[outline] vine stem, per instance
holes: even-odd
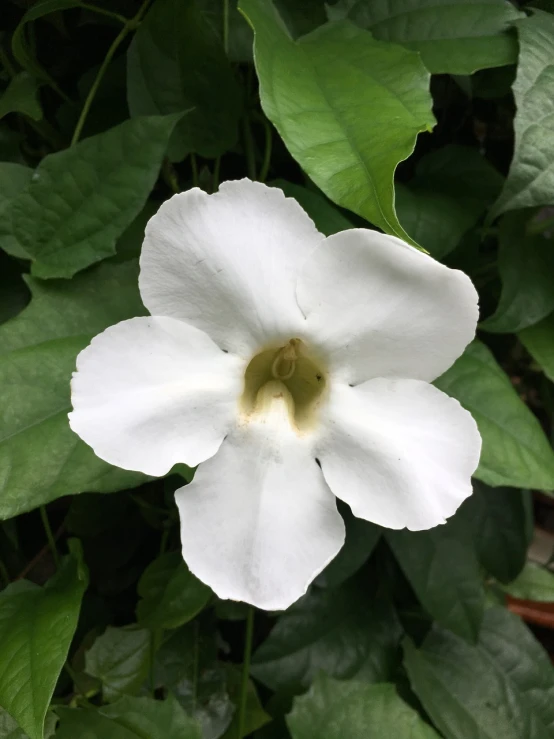
[[[259,180],[264,183],[267,178],[269,171],[271,161],[272,149],[272,131],[269,122],[264,117],[263,121],[265,134],[265,145],[263,163],[260,171]]]
[[[94,5],[87,2],[81,2],[79,7],[113,19],[121,23],[126,24],[128,23],[128,19],[122,15],[113,11],[108,10]]]
[[[229,47],[229,0],[223,0],[223,30],[222,37],[224,50],[226,55],[228,55]]]
[[[59,568],[60,560],[56,545],[54,536],[51,529],[46,509],[44,505],[41,505],[39,510],[43,525],[51,552],[57,569]]]
[[[191,163],[192,181],[193,187],[198,187],[199,185],[198,166],[196,156],[194,152],[190,156]]]
[[[249,675],[253,642],[254,608],[249,606],[247,613],[244,651],[239,704],[237,739],[242,739],[245,735],[246,711],[248,692]]]
[[[130,33],[137,28],[151,0],[144,0],[137,14],[131,19],[126,21],[122,29],[109,48],[92,85],[87,96],[73,134],[70,145],[73,146],[79,139],[91,106],[98,89],[107,70],[117,50],[121,44]]]
[[[243,132],[248,175],[250,179],[254,181],[257,179],[256,170],[256,159],[254,145],[254,141],[251,128],[250,121],[246,113],[243,119]]]
[[[212,182],[212,192],[216,192],[219,186],[220,175],[221,161],[221,156],[218,156],[215,161]]]

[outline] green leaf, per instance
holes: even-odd
[[[116,240],[142,209],[157,178],[169,137],[180,116],[153,116],[130,120],[106,132],[87,139],[66,150],[46,156],[35,171],[30,184],[10,205],[13,234],[21,246],[33,258],[32,273],[41,278],[70,277],[80,270],[115,253]]]
[[[150,664],[151,634],[149,630],[133,626],[120,628],[115,628],[110,626],[94,643],[85,656],[85,670],[90,676],[98,678],[101,682],[104,700],[111,703],[126,694],[134,695],[138,692],[147,678]]]
[[[57,707],[56,711],[60,718],[60,725],[55,739],[120,739],[202,739],[201,731],[195,720],[187,716],[176,700],[171,696],[163,702],[144,697],[140,698],[125,696],[114,704],[97,708],[73,709],[65,707]]]
[[[499,303],[494,314],[481,323],[481,328],[490,332],[510,333],[519,331],[539,322],[554,310],[554,240],[542,234],[532,234],[528,232],[529,212],[514,212],[506,215],[500,220],[498,265],[502,283],[502,291]]]
[[[374,682],[388,680],[396,668],[401,628],[391,604],[381,595],[371,599],[361,582],[351,580],[340,588],[320,590],[315,588],[280,616],[275,627],[254,655],[251,673],[259,680],[274,690],[284,689],[291,692],[300,692],[311,683],[320,670],[340,679],[354,678]]]
[[[21,729],[17,723],[4,709],[0,707],[0,739],[28,739],[28,735]],[[54,736],[57,720],[53,713],[47,714],[44,729],[44,739],[50,739]]]
[[[346,538],[345,543],[337,555],[316,579],[315,583],[321,587],[336,587],[341,584],[354,574],[367,560],[375,548],[380,538],[382,531],[381,527],[354,516],[350,511],[350,507],[344,506],[339,509],[346,525]]]
[[[33,174],[33,170],[20,164],[8,162],[0,162],[0,247],[9,254],[19,258],[29,258],[26,252],[18,243],[12,232],[9,208],[15,199],[29,184]]]
[[[455,145],[449,145],[424,156],[418,163],[415,176],[408,185],[396,184],[396,208],[400,221],[415,241],[426,249],[437,259],[442,259],[458,245],[466,232],[475,225],[487,206],[495,200],[502,186],[502,177],[480,153],[477,149]]]
[[[518,396],[505,373],[497,363],[489,349],[479,341],[474,341],[448,371],[434,382],[437,387],[458,400],[474,416],[483,440],[480,464],[475,476],[491,486],[505,485],[522,488],[534,488],[546,491],[554,491],[554,453],[537,419]]]
[[[554,603],[554,574],[548,569],[538,564],[531,562],[527,562],[524,568],[517,578],[508,584],[501,585],[502,590],[512,597],[527,600],[542,602]]]
[[[0,703],[19,724],[31,739],[43,739],[45,716],[58,678],[66,659],[77,624],[82,597],[87,585],[87,575],[77,541],[73,540],[70,556],[64,558],[57,574],[42,588],[24,580],[13,583],[0,593],[0,640],[3,656],[0,662]]]
[[[554,728],[554,673],[548,657],[522,622],[503,608],[491,608],[486,612],[478,644],[473,647],[446,630],[435,628],[417,650],[409,641],[405,646],[405,663],[412,686],[434,723],[444,736],[453,739],[551,739]]]
[[[113,323],[144,313],[137,288],[138,266],[135,261],[117,265],[101,265],[68,281],[41,282],[30,278],[28,282],[33,296],[30,305],[17,316],[0,327],[0,386],[4,388],[0,414],[0,518],[8,518],[61,496],[85,491],[108,492],[133,486],[147,478],[142,475],[112,467],[98,458],[69,428],[67,414],[70,409],[70,380],[77,354],[94,335]]]
[[[156,653],[154,667],[154,684],[157,689],[162,688],[174,694],[182,707],[199,721],[202,727],[202,739],[219,739],[230,725],[235,710],[229,696],[227,671],[217,662],[218,644],[218,636],[212,623],[208,620],[201,617],[174,632],[164,641]]]
[[[515,138],[515,151],[504,188],[490,215],[491,220],[505,211],[551,204],[554,185],[554,98],[551,93],[554,76],[554,16],[536,9],[531,16],[517,23],[520,49],[518,69],[513,89],[517,110],[514,122]]]
[[[238,123],[241,112],[241,93],[221,44],[210,26],[205,21],[194,0],[157,0],[142,22],[128,51],[127,79],[129,108],[132,116],[163,114],[191,111],[177,126],[171,140],[170,158],[179,161],[191,151],[207,157],[218,157],[235,144],[238,136]]]
[[[350,221],[334,206],[321,194],[308,189],[300,185],[293,184],[283,180],[275,180],[269,184],[281,189],[287,197],[291,197],[297,200],[298,202],[314,222],[318,230],[326,236],[348,229],[353,228],[354,224]]]
[[[405,530],[387,531],[386,537],[399,564],[413,588],[421,604],[434,619],[463,638],[473,642],[477,639],[484,612],[484,594],[477,559],[471,543],[456,535],[455,521],[427,531],[414,532]]]
[[[425,723],[415,710],[406,704],[399,696],[394,685],[390,684],[369,685],[353,681],[341,682],[321,674],[306,695],[295,699],[294,708],[286,719],[293,739],[362,739],[392,737],[404,739],[439,739],[438,735],[431,726]]]
[[[12,79],[0,98],[0,119],[10,113],[22,113],[37,121],[43,117],[42,110],[38,98],[38,91],[40,86],[35,79],[25,72],[21,72]]]
[[[554,313],[552,313],[541,321],[532,326],[530,326],[519,332],[518,336],[525,347],[540,366],[548,378],[554,382]]]
[[[519,574],[525,564],[532,531],[529,521],[532,517],[530,495],[528,491],[509,488],[491,488],[478,481],[473,482],[474,493],[462,506],[456,517],[461,517],[466,521],[470,530],[478,560],[488,573],[501,582],[510,582]]]
[[[152,629],[175,629],[193,619],[205,606],[212,596],[211,590],[193,575],[184,562],[180,553],[166,553],[153,561],[147,568],[138,583],[138,593],[142,599],[137,606],[137,619],[139,623]]]
[[[394,172],[397,164],[412,153],[418,132],[432,129],[434,124],[428,74],[417,55],[395,45],[374,40],[371,34],[345,22],[327,24],[295,42],[290,37],[271,3],[264,0],[242,0],[241,6],[255,29],[255,62],[260,84],[261,103],[266,114],[276,127],[286,146],[308,175],[332,201],[357,213],[385,231],[410,241],[397,219],[394,207]]]
[[[515,38],[506,33],[506,29],[516,20],[523,17],[510,2],[503,0],[412,0],[408,3],[403,0],[339,0],[336,6],[329,8],[331,17],[349,17],[352,21],[369,30],[378,39],[399,43],[420,53],[423,61],[430,72],[463,75],[470,74],[479,69],[506,65],[517,62],[517,44]]]

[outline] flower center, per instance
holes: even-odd
[[[285,345],[266,349],[255,355],[250,362],[245,372],[243,393],[240,402],[241,412],[248,417],[258,417],[267,412],[268,406],[266,400],[270,389],[274,390],[279,385],[283,388],[290,422],[298,431],[304,433],[310,431],[317,419],[317,411],[326,389],[327,377],[320,360],[311,353],[305,343],[297,338],[293,338]]]

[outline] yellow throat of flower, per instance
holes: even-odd
[[[263,350],[252,358],[245,372],[244,381],[244,390],[240,401],[241,411],[247,421],[255,419],[262,420],[267,414],[271,415],[277,405],[286,410],[291,426],[299,433],[308,433],[317,421],[317,410],[325,393],[327,385],[326,374],[322,367],[322,363],[311,354],[303,341],[297,338],[292,338],[284,345]]]

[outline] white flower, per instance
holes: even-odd
[[[244,180],[224,183],[217,194],[208,195],[196,188],[171,198],[148,223],[141,259],[140,292],[152,316],[124,321],[104,331],[79,355],[72,385],[71,427],[107,463],[161,477],[177,463],[201,464],[192,483],[177,491],[183,555],[191,570],[222,598],[246,601],[264,609],[284,609],[300,597],[318,573],[335,557],[344,542],[344,527],[334,496],[346,502],[356,516],[390,528],[428,529],[444,522],[471,493],[470,477],[479,462],[480,439],[474,420],[459,404],[428,383],[446,370],[474,336],[478,312],[476,292],[469,279],[395,238],[371,230],[353,229],[325,238],[294,199],[261,184]]]

